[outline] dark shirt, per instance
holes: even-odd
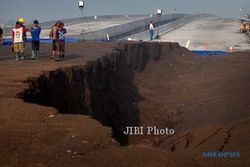
[[[24,41],[27,41],[27,33],[25,32],[23,32],[23,37]],[[22,24],[21,23],[21,28],[22,26],[25,30],[27,28]]]
[[[66,29],[62,28],[64,29],[59,29],[56,34],[56,41],[59,42],[65,42],[65,34],[67,33]]]
[[[3,31],[1,27],[0,28],[0,36],[4,35],[3,34]]]

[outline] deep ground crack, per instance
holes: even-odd
[[[235,124],[234,126],[233,126],[228,130],[227,131],[225,136],[224,141],[222,145],[219,149],[219,152],[223,151],[224,148],[227,143],[228,145],[229,139],[230,139],[232,130],[236,128]]]
[[[199,147],[199,146],[203,144],[211,138],[219,133],[219,130],[220,132],[222,128],[218,128],[220,129],[217,129],[214,133],[207,137],[199,143],[196,145],[195,149]]]

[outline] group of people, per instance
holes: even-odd
[[[17,61],[26,59],[25,58],[25,53],[24,55],[25,49],[25,43],[27,40],[27,32],[30,32],[32,39],[32,55],[31,59],[33,60],[39,58],[40,42],[40,35],[42,30],[37,20],[34,21],[32,27],[29,29],[24,26],[25,20],[21,17],[16,23],[15,27],[12,32],[12,50],[14,51],[16,58]],[[52,49],[52,54],[51,58],[56,58],[56,61],[60,61],[64,59],[65,51],[65,35],[67,32],[65,28],[64,27],[64,23],[59,21],[52,27],[52,28],[49,35],[51,39],[53,44]]]
[[[31,58],[32,60],[37,59],[39,58],[40,42],[40,35],[42,30],[37,20],[34,21],[32,27],[29,29],[24,26],[25,20],[21,17],[16,23],[15,27],[12,32],[12,49],[15,54],[16,58],[17,61],[26,59],[25,58],[25,43],[27,40],[27,32],[30,32],[32,39],[32,54]],[[54,26],[52,26],[49,36],[52,41],[52,53],[51,58],[56,58],[56,61],[60,61],[64,59],[65,53],[65,35],[67,31],[64,27],[64,23],[58,20]],[[155,25],[152,20],[149,26],[150,37],[150,41],[151,40],[155,39],[154,38]],[[0,26],[0,44],[2,44],[3,40],[3,32]]]
[[[64,27],[64,23],[60,21],[57,21],[55,25],[52,28],[49,35],[53,42],[52,43],[52,54],[51,58],[55,58],[56,55],[57,57],[57,61],[63,60],[65,55],[65,35],[67,32],[67,31]]]

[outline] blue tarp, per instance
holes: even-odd
[[[193,50],[192,53],[196,54],[194,55],[203,56],[215,56],[226,55],[229,53],[225,51],[211,51],[197,50]],[[66,43],[75,43],[80,42],[80,40],[76,38],[66,38]],[[47,39],[44,38],[40,39],[40,43],[47,44],[51,44],[52,42],[52,40],[45,38]],[[11,45],[12,43],[12,39],[10,38],[6,38],[8,39],[4,39],[3,45]],[[27,42],[31,42],[31,38],[29,38],[28,37]]]
[[[215,56],[226,55],[229,53],[225,51],[207,51],[199,50],[195,50],[191,52],[199,56]]]
[[[66,38],[66,43],[76,43],[80,41],[79,39],[75,38]],[[52,40],[45,38],[41,38],[40,41],[40,43],[47,44],[53,43],[52,42]],[[12,39],[10,38],[6,38],[8,39],[4,39],[3,44],[4,45],[11,45],[12,43]],[[28,37],[27,42],[31,42],[31,38],[29,38]]]

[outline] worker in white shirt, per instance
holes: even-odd
[[[16,55],[16,60],[19,61],[20,59],[19,60],[20,56],[22,61],[23,59],[24,61],[24,45],[25,39],[24,41],[23,34],[30,31],[26,28],[23,28],[21,24],[18,22],[17,22],[15,27],[12,32],[12,47]]]
[[[149,26],[150,38],[151,42],[154,38],[154,33],[155,27],[153,23],[153,21],[151,21]]]

